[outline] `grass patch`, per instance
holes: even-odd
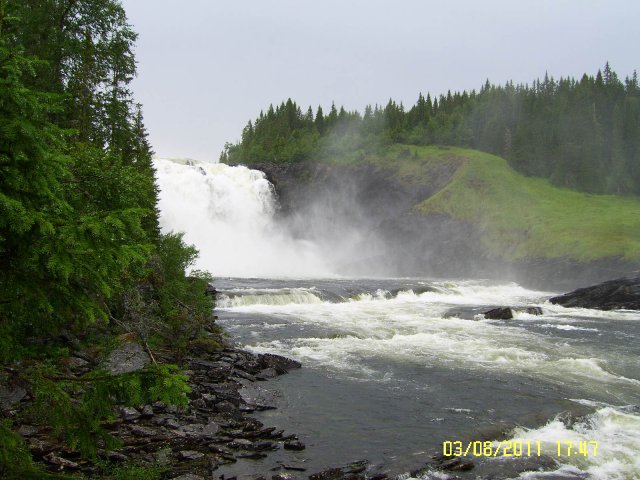
[[[445,214],[455,219],[469,221],[478,227],[482,233],[483,246],[490,255],[511,260],[527,258],[569,258],[586,261],[609,257],[619,257],[629,261],[640,261],[640,199],[636,197],[621,197],[609,195],[591,195],[552,186],[546,179],[526,177],[512,170],[504,159],[477,151],[451,148],[449,154],[463,161],[449,183],[437,193],[415,207],[422,214]],[[428,151],[423,161],[430,162]]]
[[[640,261],[640,198],[608,195],[591,195],[553,186],[545,179],[521,175],[508,166],[505,159],[479,151],[445,146],[417,146],[396,144],[371,153],[360,150],[323,158],[323,162],[336,165],[355,165],[367,163],[386,169],[393,169],[397,178],[412,185],[443,185],[438,192],[415,206],[416,211],[425,215],[441,214],[474,224],[481,234],[482,245],[489,256],[511,260],[530,258],[564,258],[585,261],[607,258],[619,258],[629,261]]]

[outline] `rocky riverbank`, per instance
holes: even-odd
[[[100,476],[104,469],[104,460],[116,465],[134,465],[162,470],[162,478],[171,479],[192,480],[225,478],[223,467],[241,462],[255,462],[264,459],[277,450],[297,452],[304,450],[305,446],[295,434],[264,425],[253,417],[252,413],[275,408],[270,402],[268,391],[260,387],[259,383],[302,367],[298,362],[273,354],[255,354],[227,345],[219,351],[200,353],[183,361],[191,390],[188,407],[184,409],[158,402],[137,407],[123,407],[118,412],[118,418],[104,425],[111,435],[120,440],[120,446],[112,450],[99,449],[96,461],[84,458],[57,439],[48,428],[14,421],[16,432],[23,437],[36,462],[42,464],[48,472],[82,474],[88,477]],[[339,479],[362,479],[368,462],[356,462],[345,467],[334,468],[323,472],[307,472],[302,464],[280,462],[268,469],[262,478],[277,480],[306,477],[314,480]],[[21,411],[29,406],[31,399],[28,390],[14,386],[0,389],[0,406],[4,417],[19,419]],[[127,356],[126,363],[116,363],[120,368],[141,367],[145,362],[143,349],[135,343],[128,343],[111,353],[110,360]],[[69,356],[69,375],[84,374],[92,367],[79,351],[77,356]],[[247,471],[256,471],[255,466],[247,464]]]

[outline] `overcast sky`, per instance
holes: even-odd
[[[136,50],[139,74],[133,85],[136,99],[143,104],[146,123],[155,152],[161,156],[216,160],[225,142],[237,142],[243,127],[261,111],[290,97],[303,107],[322,105],[326,112],[331,103],[362,111],[366,104],[385,104],[390,97],[409,106],[415,103],[420,92],[438,95],[449,90],[478,89],[487,78],[500,85],[508,80],[526,84],[548,72],[555,77],[594,74],[607,60],[622,78],[640,68],[640,0],[583,0],[437,0],[122,0],[131,24],[139,35]]]

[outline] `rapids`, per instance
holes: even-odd
[[[565,308],[546,302],[554,292],[531,291],[515,284],[472,280],[338,278],[312,239],[293,238],[277,221],[277,197],[262,172],[218,164],[157,159],[155,163],[160,191],[161,224],[164,230],[184,231],[186,241],[195,244],[202,254],[197,267],[210,270],[216,278],[218,321],[238,343],[253,351],[283,354],[302,362],[304,368],[256,387],[280,408],[260,414],[260,420],[298,434],[308,447],[303,453],[279,452],[245,466],[228,467],[225,476],[262,474],[280,462],[304,465],[309,472],[365,458],[385,471],[399,473],[419,469],[449,441],[489,440],[540,443],[540,455],[513,457],[474,457],[475,470],[455,473],[462,478],[536,479],[541,478],[640,479],[640,315],[631,311],[601,311]],[[481,313],[497,306],[512,306],[516,312],[514,320],[486,320]],[[579,454],[558,453],[558,442],[572,442]],[[442,473],[426,469],[419,476],[426,479],[445,478]],[[579,452],[579,446],[598,441],[598,452]],[[528,306],[539,306],[544,314],[537,316],[524,313]]]

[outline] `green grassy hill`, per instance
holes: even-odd
[[[392,168],[397,179],[410,184],[428,184],[436,173],[448,168],[451,174],[447,181],[437,192],[416,205],[414,209],[423,215],[443,214],[454,219],[471,223],[479,233],[483,248],[487,255],[510,260],[533,258],[566,258],[581,261],[590,261],[605,258],[614,258],[634,262],[640,261],[640,198],[596,195],[586,194],[553,186],[545,179],[526,177],[512,170],[504,159],[478,151],[451,147],[423,147],[396,145],[377,155],[355,154],[323,160],[334,164],[351,165],[367,162],[386,169]]]

